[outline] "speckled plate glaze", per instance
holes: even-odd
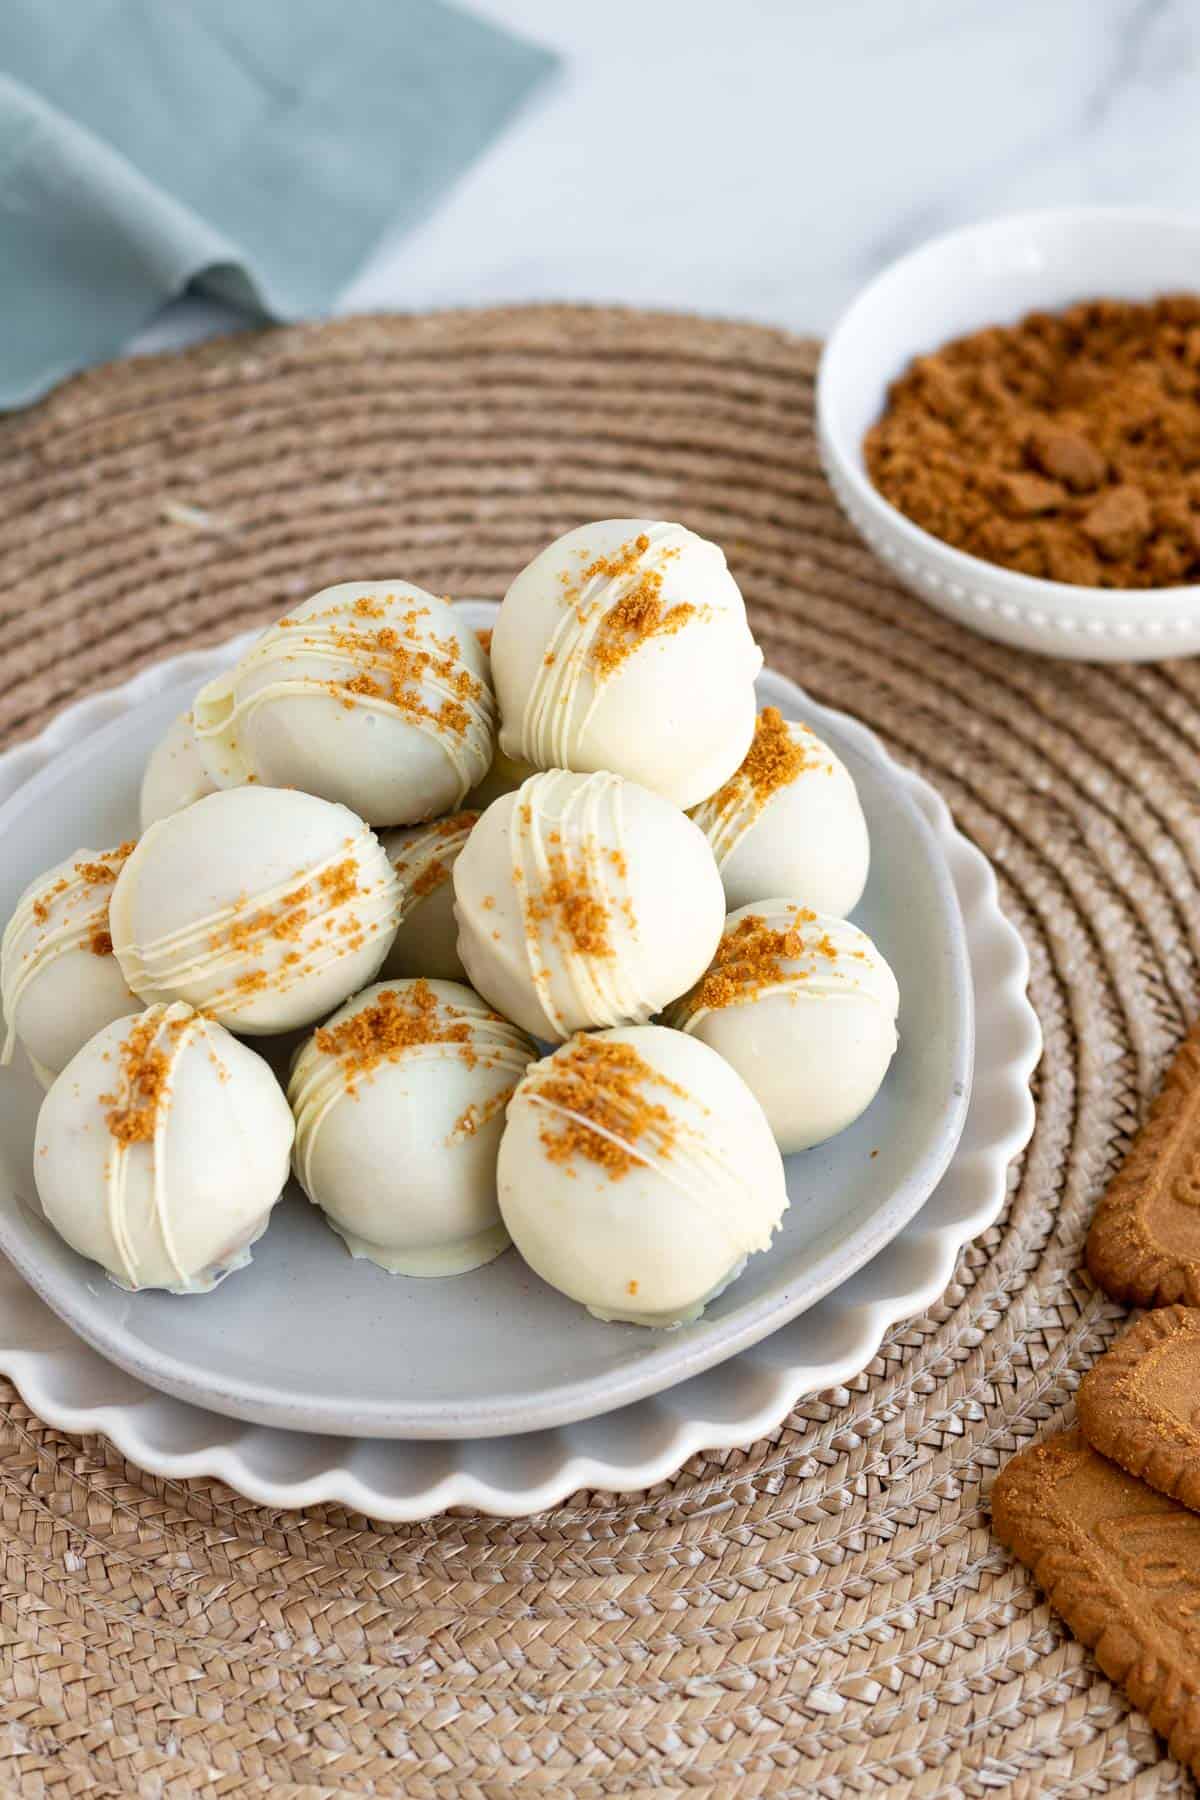
[[[282,1203],[251,1267],[205,1298],[123,1294],[62,1244],[39,1217],[29,1164],[38,1089],[23,1068],[0,1080],[0,1242],[29,1287],[6,1270],[0,1280],[0,1365],[42,1417],[69,1430],[103,1430],[132,1461],[162,1474],[215,1473],[252,1498],[288,1506],[335,1498],[380,1518],[419,1518],[456,1502],[508,1514],[538,1509],[582,1484],[629,1489],[661,1479],[696,1449],[745,1442],[774,1425],[800,1395],[842,1379],[869,1361],[887,1324],[928,1304],[944,1287],[959,1247],[1001,1210],[1007,1165],[1033,1127],[1028,1080],[1040,1049],[1022,944],[998,910],[992,873],[925,782],[896,766],[864,727],[810,703],[791,683],[767,672],[759,698],[810,720],[848,762],[864,796],[875,847],[875,872],[857,917],[896,966],[904,996],[901,1050],[880,1096],[859,1125],[830,1145],[789,1160],[790,1214],[772,1249],[696,1325],[668,1335],[600,1324],[543,1287],[511,1251],[486,1269],[448,1283],[410,1283],[351,1260],[300,1196]],[[154,741],[199,685],[237,653],[238,643],[176,659],[61,715],[41,738],[0,758],[1,911],[34,873],[84,840],[118,839],[132,828],[140,770]],[[976,1086],[970,1097],[973,1036],[977,1031]]]

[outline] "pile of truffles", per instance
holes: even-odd
[[[321,592],[277,622],[171,726],[144,773],[141,840],[77,853],[28,888],[3,934],[0,971],[8,1063],[19,1041],[44,1087],[34,1163],[44,1214],[68,1242],[126,1288],[202,1292],[247,1261],[291,1172],[352,1255],[407,1276],[449,1276],[486,1264],[512,1243],[539,1276],[601,1317],[664,1327],[695,1317],[771,1239],[787,1205],[782,1157],[843,1130],[873,1099],[896,1047],[897,983],[871,940],[847,921],[868,877],[868,832],[849,771],[810,730],[754,703],[761,658],[722,550],[675,523],[612,519],[569,531],[515,577],[490,634],[471,631],[451,603],[401,581],[351,582]],[[292,1032],[286,1091],[256,1042]]]

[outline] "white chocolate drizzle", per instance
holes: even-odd
[[[605,771],[585,777],[553,770],[531,777],[518,792],[509,825],[511,864],[522,912],[528,969],[537,997],[556,1034],[566,1037],[570,1029],[563,986],[574,1000],[573,1010],[599,1027],[648,1021],[655,1007],[639,982],[642,960],[625,859],[627,846],[623,817],[623,779]],[[575,941],[561,906],[545,900],[546,892],[563,880],[581,897],[592,901],[602,913],[608,948],[604,953],[588,952]]]
[[[461,1061],[465,1053],[483,1067],[511,1075],[509,1086],[488,1099],[488,1107],[504,1105],[537,1052],[533,1041],[519,1029],[490,1011],[471,993],[472,1009],[454,1002],[453,1013],[439,1001],[439,1018],[452,1024],[466,1023],[470,1030],[468,1039],[437,1040],[403,1046],[382,1054],[377,1068],[397,1063]],[[293,1158],[297,1176],[306,1192],[312,1194],[312,1161],[321,1127],[337,1105],[351,1098],[357,1083],[369,1081],[374,1069],[359,1073],[336,1054],[320,1048],[313,1033],[298,1056],[288,1087],[288,1098],[297,1124]],[[467,1127],[451,1132],[447,1147],[471,1134]],[[401,990],[403,983],[383,983],[373,994]]]
[[[520,744],[506,741],[508,734],[502,731],[501,742],[506,754],[522,756],[542,769],[569,768],[602,693],[603,681],[595,670],[592,654],[595,641],[611,608],[644,578],[647,571],[663,563],[667,553],[681,549],[693,535],[677,524],[659,523],[643,529],[649,546],[638,554],[628,570],[615,577],[599,572],[587,579],[579,589],[564,588],[564,606],[529,691],[522,716]]]
[[[787,721],[787,732],[794,742],[801,743],[806,752],[812,752],[813,761],[806,759],[790,782],[785,782],[772,793],[760,798],[749,781],[743,778],[740,769],[717,793],[689,810],[689,816],[704,833],[710,845],[719,870],[723,869],[748,832],[758,823],[776,796],[807,776],[828,773],[835,766],[826,748],[808,727],[796,721]]]
[[[166,1173],[166,1135],[173,1077],[180,1059],[196,1029],[205,1021],[188,1006],[180,1003],[151,1008],[131,1022],[131,1029],[152,1032],[145,1045],[146,1054],[154,1053],[163,1038],[167,1067],[156,1101],[153,1136],[150,1143],[153,1219],[162,1247],[181,1288],[188,1286],[191,1279],[180,1258],[170,1226]],[[133,1146],[113,1137],[105,1163],[106,1217],[128,1287],[138,1287],[138,1261],[128,1224],[129,1155]],[[129,1075],[122,1062],[110,1104],[117,1110],[129,1104],[132,1096]]]
[[[471,673],[455,635],[440,636],[432,626],[419,637],[409,637],[407,628],[423,611],[411,597],[385,604],[383,617],[355,615],[352,601],[272,627],[245,653],[235,667],[206,684],[192,707],[196,738],[227,760],[230,786],[256,773],[240,749],[241,731],[256,710],[285,698],[319,696],[403,722],[438,744],[453,768],[458,782],[456,806],[487,770],[493,750],[494,699],[487,681]],[[399,706],[384,692],[360,692],[345,684],[388,664],[385,648],[372,649],[371,639],[378,626],[389,626],[401,634],[405,650],[431,658],[419,676],[403,685],[417,705]],[[474,691],[460,692],[438,670],[437,663],[450,657],[472,676]],[[444,701],[464,707],[467,725],[461,732],[438,718]],[[243,677],[278,669],[279,673],[248,694],[241,692]],[[305,672],[305,663],[323,666],[324,673]],[[344,681],[328,673],[329,667],[346,672]]]
[[[401,892],[391,869],[364,884],[360,851],[373,840],[365,827],[356,840],[338,848],[325,859],[254,895],[192,921],[173,932],[143,944],[113,940],[128,983],[136,993],[165,993],[221,979],[224,985],[204,997],[205,1010],[230,1018],[256,1001],[261,989],[251,979],[261,971],[268,979],[272,994],[281,994],[356,951],[364,943],[395,928],[399,912]],[[358,886],[351,896],[330,903],[319,893],[321,878],[351,861]],[[293,922],[286,938],[276,936],[279,908],[287,906]],[[296,961],[287,962],[283,955],[263,956],[271,949],[295,953]]]
[[[799,956],[792,958],[779,957],[779,976],[761,982],[753,981],[727,1001],[727,1006],[746,1006],[780,993],[797,1003],[866,1001],[880,1008],[894,1023],[897,997],[894,976],[868,937],[850,922],[808,913],[802,907],[769,902],[745,907],[735,916],[739,923],[752,916],[772,931],[796,933],[802,942]],[[704,1018],[721,1009],[698,1003],[704,979],[664,1011],[662,1023],[692,1035]],[[833,946],[833,956],[820,947],[823,941]],[[739,966],[733,961],[728,966],[732,977]],[[728,929],[722,943],[730,941]]]
[[[59,955],[93,946],[98,934],[107,932],[109,900],[123,861],[117,849],[98,852],[82,849],[68,861],[56,867],[25,892],[6,926],[0,944],[0,993],[6,1025],[0,1065],[12,1062],[17,1036],[15,1022],[26,993],[39,976]],[[111,868],[113,880],[90,883],[81,871],[89,864]]]
[[[672,1082],[662,1083],[662,1104],[673,1114],[669,1148],[655,1150],[644,1143],[649,1134],[644,1126],[626,1136],[540,1092],[539,1079],[569,1080],[583,1088],[588,1077],[553,1056],[531,1069],[522,1096],[534,1106],[610,1143],[680,1193],[704,1216],[715,1233],[728,1243],[732,1258],[767,1246],[772,1230],[751,1239],[743,1227],[759,1213],[754,1189],[703,1131],[694,1127],[680,1116],[680,1096],[671,1094]],[[633,1105],[605,1084],[606,1105],[619,1115],[624,1109],[633,1114]],[[603,1083],[603,1063],[598,1058],[592,1074]],[[583,1034],[569,1041],[572,1047],[589,1042]],[[685,1104],[707,1111],[688,1094]],[[648,1084],[657,1072],[647,1063]]]
[[[455,862],[480,815],[472,811],[451,819],[443,819],[416,828],[411,835],[406,832],[382,834],[381,839],[402,889],[398,923],[404,924],[415,909],[450,879]],[[438,879],[432,886],[422,886],[422,877],[435,865],[440,865]],[[400,844],[394,840],[403,835],[408,840]]]

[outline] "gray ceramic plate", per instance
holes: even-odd
[[[832,1143],[788,1159],[789,1211],[773,1244],[696,1324],[668,1334],[600,1323],[540,1283],[511,1250],[487,1268],[447,1282],[408,1281],[352,1260],[298,1191],[286,1196],[247,1268],[207,1296],[127,1295],[64,1245],[39,1216],[30,1147],[41,1092],[24,1066],[0,1075],[0,1244],[31,1286],[75,1332],[105,1357],[159,1390],[235,1418],[340,1436],[416,1438],[494,1437],[589,1418],[663,1390],[732,1356],[798,1315],[859,1269],[899,1232],[931,1193],[952,1156],[965,1120],[973,1056],[972,980],[959,905],[937,838],[911,796],[914,777],[895,768],[869,731],[812,703],[792,684],[768,671],[760,682],[760,701],[807,720],[845,759],[857,781],[871,829],[874,870],[855,919],[875,938],[896,971],[902,993],[901,1047],[879,1096],[860,1122]],[[79,846],[116,842],[135,831],[137,786],[149,750],[199,684],[166,687],[52,760],[0,809],[0,917],[6,917],[26,881]],[[211,654],[213,670],[237,654],[233,644]],[[484,624],[493,610],[480,604],[468,610]]]

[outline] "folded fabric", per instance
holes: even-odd
[[[326,311],[384,228],[419,221],[554,63],[550,54],[440,0],[194,0],[183,6],[156,0],[79,0],[50,9],[43,0],[6,0],[0,11],[0,259],[4,310],[0,341],[0,407],[24,404],[72,369],[115,352],[161,304],[193,281],[262,315],[292,319]]]

